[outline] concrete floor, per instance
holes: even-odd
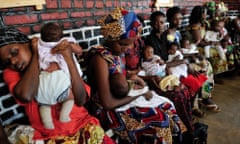
[[[212,113],[205,110],[204,110],[207,114],[207,116],[203,118],[197,119],[200,121],[205,123],[209,125],[208,132],[208,144],[240,144],[240,90],[240,76],[234,76],[228,77],[230,76],[226,77],[222,77],[221,79],[224,80],[224,84],[220,85],[221,84],[216,84],[214,88],[213,95],[213,100],[221,107],[222,111],[218,113]]]

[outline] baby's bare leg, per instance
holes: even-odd
[[[60,113],[60,121],[64,123],[67,122],[69,122],[71,120],[70,115],[72,109],[74,104],[74,100],[73,99],[69,99],[69,100],[63,102],[62,107]]]
[[[54,129],[54,126],[51,113],[51,107],[46,105],[41,105],[39,109],[41,119],[43,124],[46,129]]]

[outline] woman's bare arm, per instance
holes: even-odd
[[[32,57],[31,61],[29,65],[24,72],[24,73],[21,78],[21,79],[16,85],[14,89],[14,96],[22,102],[29,102],[37,95],[39,80],[39,72],[40,72],[38,59],[37,42],[37,38],[33,38],[32,41]]]
[[[71,45],[66,41],[64,41],[61,43],[52,50],[52,53],[57,53],[62,54],[66,62],[67,63],[71,78],[71,84],[74,97],[75,103],[76,105],[81,106],[86,102],[87,94],[86,89],[85,89],[83,80],[80,75],[78,71],[75,63],[73,59],[73,55]]]
[[[91,59],[90,67],[91,66],[93,74],[91,79],[93,79],[96,86],[97,91],[102,105],[105,109],[113,109],[128,103],[137,98],[137,97],[127,97],[120,99],[115,99],[112,95],[110,89],[109,80],[109,76],[108,65],[107,63],[101,56],[97,55]]]

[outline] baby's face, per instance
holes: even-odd
[[[234,29],[239,32],[240,30],[240,19],[235,19],[234,22]]]
[[[182,48],[190,49],[190,41],[188,40],[186,40],[184,41],[182,46],[184,47]]]
[[[146,60],[153,58],[154,52],[153,48],[149,46],[145,49],[144,54],[144,56]]]
[[[172,55],[176,53],[177,47],[178,46],[172,45],[168,51],[168,53]]]

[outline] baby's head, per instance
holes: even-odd
[[[190,49],[191,48],[190,44],[190,40],[188,38],[184,37],[181,41],[181,48]]]
[[[169,44],[168,47],[168,54],[174,55],[178,49],[179,45],[175,42],[173,42]]]
[[[145,60],[149,60],[153,58],[154,54],[154,50],[152,46],[148,45],[145,45],[143,53],[144,57]]]
[[[232,29],[235,31],[240,32],[240,18],[235,18],[232,22]]]
[[[115,73],[117,74],[111,74],[109,78],[110,86],[111,93],[113,94],[113,97],[120,99],[125,97],[125,95],[126,97],[129,91],[129,86],[128,82],[126,78],[123,74],[119,73]]]
[[[229,45],[231,44],[229,43],[231,40],[231,39],[229,35],[227,35],[221,40],[221,44],[223,48],[227,48],[228,44]]]
[[[43,26],[40,31],[41,37],[41,39],[45,42],[58,42],[63,36],[63,31],[62,29],[58,24],[54,23],[48,23],[44,25]]]
[[[211,25],[213,31],[217,32],[221,32],[222,30],[225,26],[225,22],[222,20],[212,20]]]

